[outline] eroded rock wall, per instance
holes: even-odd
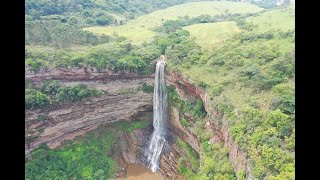
[[[69,85],[82,83],[106,92],[99,97],[89,98],[79,102],[69,103],[65,103],[61,105],[53,107],[49,107],[42,109],[30,110],[26,110],[26,124],[25,122],[26,137],[30,136],[35,137],[32,141],[26,142],[26,154],[44,142],[51,148],[55,148],[59,146],[61,142],[68,139],[70,140],[79,135],[83,135],[87,132],[96,128],[100,125],[121,120],[131,121],[139,112],[148,112],[152,111],[152,94],[140,91],[122,94],[117,92],[124,89],[136,88],[141,87],[143,83],[150,84],[154,83],[152,75],[148,76],[142,76],[131,74],[90,73],[86,73],[79,71],[69,70],[71,71],[55,70],[49,73],[33,75],[27,73],[25,78],[39,84],[42,80],[59,80],[64,84]],[[45,116],[47,120],[37,120],[39,115]]]
[[[169,70],[167,69],[166,73],[167,83],[175,86],[178,93],[182,98],[191,100],[197,98],[202,100],[204,104],[205,109],[208,115],[207,117],[207,121],[205,129],[210,132],[214,132],[210,140],[210,143],[214,143],[223,142],[225,147],[229,150],[229,158],[236,175],[238,171],[242,170],[246,172],[246,176],[249,180],[253,179],[253,176],[249,166],[247,157],[246,153],[241,150],[234,142],[232,138],[228,124],[228,121],[226,116],[216,108],[213,108],[211,99],[205,91],[205,90],[198,86],[191,80],[184,75],[175,71]],[[220,114],[222,117],[222,126],[216,120]],[[192,142],[187,142],[195,149]]]
[[[41,128],[44,130],[35,141],[30,144],[30,150],[45,142],[50,148],[56,148],[63,141],[69,139],[73,139],[75,136],[82,135],[88,131],[94,129],[100,125],[121,120],[131,120],[138,111],[152,111],[152,96],[149,94],[138,92],[138,93],[127,95],[113,95],[107,94],[97,98],[91,98],[85,101],[67,104],[58,107],[54,109],[46,109],[31,111],[26,111],[26,115],[29,120],[26,124],[26,130],[32,131]],[[36,118],[39,114],[47,116],[49,120],[37,120]]]

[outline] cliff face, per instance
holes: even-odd
[[[249,166],[247,162],[247,158],[246,153],[241,150],[233,141],[228,124],[227,117],[218,110],[220,109],[215,109],[212,107],[212,103],[207,93],[201,88],[195,85],[196,84],[185,76],[177,72],[168,70],[166,73],[167,83],[175,86],[178,93],[182,98],[187,99],[196,99],[194,98],[200,99],[203,101],[205,109],[208,115],[207,120],[206,127],[204,127],[206,131],[214,132],[212,138],[211,136],[210,143],[223,142],[225,147],[229,150],[229,158],[232,166],[236,174],[240,170],[245,171],[247,179],[253,179],[252,173]],[[218,125],[220,124],[216,120],[221,113],[222,117],[222,125]],[[191,138],[189,136],[189,144],[197,151],[197,147],[194,146],[192,142],[190,142]]]
[[[180,122],[179,117],[178,110],[174,108],[170,109],[169,120],[169,135],[168,142],[165,149],[162,154],[162,156],[160,162],[160,173],[167,179],[185,179],[179,173],[177,169],[178,164],[178,160],[180,157],[184,157],[184,159],[188,159],[186,152],[182,149],[177,146],[175,142],[177,138],[181,138],[180,139],[188,144],[199,154],[200,148],[200,144],[196,136],[188,129],[183,127]],[[191,165],[187,163],[187,167],[191,168]]]
[[[152,94],[139,91],[130,93],[123,94],[117,93],[117,91],[130,88],[136,88],[140,86],[144,83],[151,84],[153,80],[152,76],[122,75],[102,73],[89,74],[73,71],[67,72],[58,70],[50,74],[30,75],[26,75],[26,79],[31,80],[35,83],[45,80],[61,80],[62,83],[68,85],[81,83],[105,91],[105,94],[94,98],[90,98],[80,102],[68,103],[55,107],[49,107],[44,109],[30,110],[26,110],[26,124],[25,122],[26,137],[37,137],[30,142],[26,142],[26,152],[30,151],[42,143],[46,143],[51,148],[55,148],[59,146],[62,141],[76,137],[96,128],[100,125],[121,120],[131,121],[140,112],[148,112],[152,111]],[[44,120],[38,120],[39,114],[47,118]]]
[[[26,143],[26,153],[45,142],[50,148],[58,148],[61,142],[79,136],[83,135],[87,132],[96,128],[100,125],[115,122],[121,120],[131,121],[138,117],[148,114],[151,116],[150,121],[152,121],[152,94],[139,91],[127,94],[118,93],[120,90],[140,87],[144,83],[153,84],[154,76],[142,76],[126,74],[98,73],[86,73],[82,71],[72,70],[68,71],[56,70],[49,73],[37,75],[27,74],[25,78],[37,83],[50,79],[59,80],[66,85],[70,85],[82,83],[106,92],[101,97],[90,98],[81,102],[69,103],[56,107],[49,107],[44,109],[32,110],[26,111],[26,121],[25,125],[26,133],[26,137],[33,136],[36,138]],[[209,97],[204,90],[198,87],[186,77],[176,72],[170,71],[166,71],[167,85],[173,84],[181,97],[188,99],[202,99],[206,110],[208,114],[205,130],[213,132],[214,136],[210,139],[210,143],[224,142],[224,144],[229,150],[229,155],[232,166],[235,171],[244,170],[247,172],[247,178],[252,179],[251,172],[247,165],[246,154],[243,152],[234,144],[229,131],[228,122],[224,115],[222,119],[222,125],[214,120],[218,117],[220,113],[218,109],[212,109]],[[175,139],[178,137],[189,145],[200,155],[200,144],[194,132],[189,128],[184,128],[181,124],[179,118],[179,111],[173,107],[170,111],[169,128],[169,136],[160,160],[160,172],[165,179],[184,179],[177,171],[178,160],[180,156],[187,158],[186,152],[175,144]],[[148,146],[153,129],[151,125],[150,127],[143,129],[138,129],[131,132],[122,132],[113,147],[110,155],[119,162],[120,170],[116,177],[123,177],[125,168],[131,163],[139,163],[148,166],[146,159],[146,150]],[[191,124],[194,124],[192,116],[185,115],[185,119],[188,119]],[[47,117],[46,120],[37,120],[38,115],[43,115]]]
[[[44,129],[44,130],[35,141],[30,144],[30,150],[42,143],[46,143],[51,148],[55,148],[63,141],[67,139],[73,139],[75,136],[82,135],[86,132],[93,129],[102,124],[123,120],[131,120],[135,114],[140,111],[152,111],[152,97],[150,94],[142,93],[137,93],[130,95],[103,95],[98,98],[92,98],[83,102],[77,102],[60,106],[55,109],[47,109],[31,111],[27,111],[26,114],[29,120],[26,124],[26,130],[33,131],[40,128]],[[35,119],[39,114],[47,116],[49,120],[43,121]]]

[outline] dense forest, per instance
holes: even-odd
[[[84,30],[85,27],[125,27],[129,23],[135,24],[140,17],[146,17],[149,13],[193,1],[191,0],[113,0],[109,1],[77,0],[25,0],[25,59],[26,71],[36,75],[47,73],[54,69],[79,69],[85,71],[108,72],[143,75],[153,74],[153,61],[163,54],[168,59],[167,68],[185,75],[206,91],[212,101],[211,106],[218,109],[226,115],[233,140],[248,156],[250,166],[256,179],[267,179],[271,180],[294,179],[295,166],[295,47],[294,8],[291,1],[264,0],[260,1],[254,0],[246,1],[255,5],[256,9],[243,12],[235,12],[229,6],[217,14],[208,14],[180,16],[178,12],[175,18],[161,20],[161,26],[156,25],[151,29],[155,36],[141,44],[119,34],[111,34],[96,33]],[[112,178],[117,170],[116,162],[110,157],[105,155],[113,144],[112,137],[117,137],[117,131],[129,131],[140,128],[145,128],[151,124],[139,121],[128,125],[122,122],[107,128],[106,133],[101,129],[78,139],[74,142],[66,142],[61,150],[48,149],[44,144],[31,153],[31,157],[26,158],[26,179],[101,179]],[[208,144],[210,137],[203,130],[207,116],[213,121],[222,122],[222,116],[215,120],[205,112],[202,100],[189,101],[181,98],[173,87],[169,86],[169,106],[179,109],[180,123],[186,128],[193,128],[201,144],[201,155],[195,153],[193,149],[181,139],[177,139],[177,146],[186,150],[188,159],[179,158],[178,172],[188,179],[236,179],[240,177],[246,180],[246,173],[242,171],[234,172],[229,160],[229,152],[222,144]],[[82,85],[66,86],[57,81],[44,81],[39,84],[25,81],[25,106],[27,110],[41,109],[101,96],[104,92]],[[183,117],[186,112],[196,118],[194,127]],[[149,93],[153,92],[153,88],[144,84],[142,90]],[[206,30],[202,25],[209,25],[217,29]],[[230,31],[232,35],[225,36],[223,31]],[[215,30],[221,34],[208,34]],[[222,40],[214,43],[213,39]],[[191,169],[186,166],[191,164]],[[45,120],[39,117],[39,121]]]

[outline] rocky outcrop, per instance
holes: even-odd
[[[62,83],[69,85],[81,83],[105,91],[101,96],[84,100],[80,102],[67,103],[54,107],[48,107],[43,109],[31,110],[26,110],[26,121],[25,125],[26,135],[26,148],[26,153],[45,142],[51,148],[57,148],[63,140],[70,140],[77,136],[83,135],[87,132],[96,128],[100,125],[121,120],[131,121],[135,116],[141,112],[148,112],[152,111],[152,94],[138,91],[122,94],[116,92],[126,89],[136,89],[144,83],[152,84],[153,80],[152,76],[140,76],[132,74],[125,74],[93,73],[85,73],[81,71],[70,70],[72,71],[55,70],[49,73],[33,75],[31,74],[26,74],[26,79],[32,81],[37,84],[44,80],[61,80]],[[41,116],[46,118],[39,118]]]
[[[81,81],[99,81],[103,83],[106,83],[111,81],[120,80],[131,80],[147,78],[153,78],[153,75],[142,75],[126,73],[115,73],[112,71],[101,72],[85,71],[82,69],[78,69],[75,68],[71,69],[52,69],[48,72],[35,74],[30,72],[26,71],[25,75],[25,79],[32,80],[33,82],[37,82],[45,80],[53,79],[54,80],[60,80],[64,82]]]
[[[72,139],[76,136],[82,135],[88,131],[93,129],[102,124],[109,123],[121,120],[131,120],[138,111],[152,111],[152,95],[140,92],[135,94],[125,95],[113,95],[107,94],[97,98],[92,98],[82,102],[71,103],[52,109],[44,109],[33,111],[26,111],[26,116],[29,120],[26,124],[26,129],[30,131],[34,131],[39,128],[45,129],[34,142],[30,143],[29,148],[30,150],[45,142],[50,148],[54,148],[60,145],[61,142],[68,139]],[[36,120],[39,114],[46,116],[48,120]]]
[[[76,69],[68,70],[64,70],[54,69],[50,73],[34,74],[26,74],[25,77],[26,80],[29,80],[36,84],[40,84],[41,81],[48,80],[59,80],[62,84],[66,85],[85,84],[91,87],[93,87],[99,90],[111,92],[116,92],[122,89],[131,89],[141,87],[142,84],[145,83],[149,85],[153,85],[154,75],[146,75],[128,74],[124,74],[108,72],[99,73],[95,72],[89,73],[82,70]]]
[[[182,176],[181,176],[177,170],[178,161],[179,157],[185,156],[184,155],[182,151],[172,142],[172,143],[166,145],[164,152],[162,154],[160,161],[160,167],[159,171],[165,179],[171,180],[176,179],[186,179]]]
[[[218,110],[220,109],[213,108],[211,99],[205,91],[205,90],[198,86],[191,80],[185,76],[175,71],[167,69],[166,73],[166,77],[167,83],[175,86],[178,93],[181,97],[187,99],[191,100],[196,98],[202,100],[204,104],[205,109],[208,115],[207,120],[206,126],[206,130],[209,131],[214,132],[213,136],[210,140],[211,143],[223,142],[225,147],[227,147],[229,151],[229,158],[236,175],[238,171],[242,170],[246,172],[246,176],[249,180],[253,179],[253,175],[247,162],[247,157],[246,153],[241,150],[234,142],[232,138],[228,124],[227,117],[223,113]],[[216,120],[220,114],[222,117],[222,125]]]
[[[199,154],[200,152],[200,143],[195,134],[188,128],[183,127],[180,122],[180,119],[178,110],[176,108],[172,108],[170,114],[170,122],[169,120],[170,127],[169,125],[170,130],[174,135],[179,137],[182,140],[187,143]]]

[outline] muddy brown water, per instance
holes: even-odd
[[[144,166],[139,164],[129,164],[126,170],[125,180],[164,180],[161,175],[161,174],[157,172],[155,173],[154,174],[151,170]]]

